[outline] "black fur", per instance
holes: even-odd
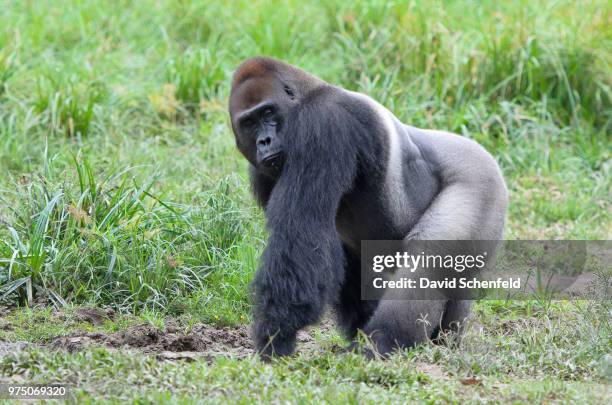
[[[283,134],[292,140],[285,143],[286,160],[281,174],[270,192],[270,182],[253,172],[252,177],[255,194],[266,208],[267,226],[270,236],[253,284],[256,301],[254,315],[254,338],[257,346],[263,354],[285,355],[293,351],[297,331],[307,325],[317,322],[327,304],[338,302],[340,288],[344,281],[345,257],[341,240],[336,228],[336,216],[342,197],[350,191],[354,184],[360,160],[373,158],[367,154],[372,150],[360,148],[368,136],[363,125],[350,109],[337,100],[332,87],[323,87],[316,91],[291,111]],[[355,326],[364,324],[362,319]],[[267,203],[265,197],[269,192]]]

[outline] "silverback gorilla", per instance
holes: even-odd
[[[499,168],[490,154],[472,140],[446,132],[420,129],[403,124],[387,109],[367,96],[329,84],[293,66],[269,58],[257,57],[244,61],[234,74],[229,103],[231,122],[237,146],[250,164],[250,175],[255,198],[265,210],[269,239],[252,285],[255,298],[253,336],[257,349],[265,360],[274,355],[288,355],[294,351],[297,330],[319,321],[326,305],[333,305],[341,329],[350,340],[362,329],[380,354],[386,354],[398,348],[407,348],[436,337],[441,330],[449,330],[469,314],[469,301],[435,300],[420,301],[400,300],[364,301],[360,294],[360,241],[365,240],[496,240],[502,239],[507,203],[507,190]],[[425,326],[417,323],[425,314],[431,322]]]

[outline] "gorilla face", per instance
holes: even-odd
[[[283,130],[288,110],[295,101],[295,94],[290,85],[286,84],[274,77],[254,77],[242,82],[233,92],[230,99],[232,124],[238,148],[245,157],[260,171],[271,177],[276,178],[280,175],[285,159],[284,142],[287,142],[286,135]]]
[[[256,57],[245,61],[237,70],[233,78],[229,104],[232,127],[238,149],[258,172],[276,180],[282,171],[293,134],[288,134],[286,129],[290,111],[295,107],[313,90],[327,83],[293,66],[266,58]]]
[[[255,163],[256,167],[272,175],[277,175],[281,171],[284,158],[283,143],[281,139],[282,121],[282,117],[277,107],[274,103],[263,102],[239,115],[238,122],[240,144],[245,143],[248,149],[248,153],[252,155],[254,150]]]

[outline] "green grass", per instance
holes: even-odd
[[[226,108],[232,70],[245,58],[263,53],[297,65],[333,83],[372,95],[408,124],[456,132],[481,142],[499,161],[511,192],[507,239],[609,239],[612,230],[610,144],[612,113],[612,10],[606,1],[431,2],[335,1],[145,1],[103,2],[76,0],[26,2],[6,0],[0,8],[0,305],[106,305],[124,314],[182,317],[224,324],[244,323],[249,317],[248,285],[265,241],[263,217],[249,195],[245,163],[235,149]],[[564,305],[557,311],[525,312],[522,305],[483,303],[476,319],[496,334],[500,313],[517,317],[519,328],[509,334],[475,341],[501,349],[454,369],[454,361],[469,361],[460,351],[437,348],[428,361],[455,370],[450,382],[421,381],[408,360],[397,359],[389,383],[369,382],[352,375],[372,367],[355,358],[300,358],[265,367],[253,367],[251,361],[219,360],[217,365],[157,364],[154,360],[99,352],[79,355],[32,353],[21,363],[33,378],[83,378],[83,397],[96,398],[115,379],[150,378],[140,393],[123,392],[122,398],[154,395],[162,384],[174,384],[184,402],[209,394],[211,399],[258,393],[261,398],[328,399],[390,402],[402,398],[434,402],[473,400],[537,401],[576,400],[602,392],[588,387],[603,382],[598,364],[610,357],[609,310],[599,308],[591,323],[577,318],[582,310]],[[555,353],[557,343],[579,351],[578,374],[569,373]],[[12,321],[24,333],[3,338],[33,340],[36,334],[21,317]],[[470,374],[484,378],[484,386],[462,386],[456,378]],[[80,376],[76,370],[89,361],[100,364],[101,371]],[[559,318],[578,325],[597,325],[598,331],[556,323]],[[123,375],[136,364],[142,364],[141,374]],[[179,382],[202,380],[200,388]],[[504,381],[502,388],[490,388],[495,380]]]
[[[218,358],[212,361],[178,362],[160,362],[154,357],[135,352],[128,354],[100,348],[71,354],[40,349],[30,349],[9,355],[0,361],[0,373],[9,376],[27,376],[27,381],[42,383],[52,381],[69,383],[77,402],[105,400],[114,403],[133,401],[172,403],[226,402],[249,403],[285,399],[293,402],[390,403],[401,402],[450,403],[493,403],[501,401],[515,403],[553,402],[604,403],[610,396],[609,331],[602,322],[608,322],[609,302],[539,304],[531,302],[493,302],[480,302],[476,309],[477,320],[469,326],[460,351],[455,346],[425,345],[410,352],[395,355],[387,360],[368,361],[356,354],[338,354],[337,349],[342,340],[335,334],[314,333],[317,348],[302,349],[297,356],[265,365],[254,359]],[[164,321],[145,313],[138,318],[124,316],[96,327],[75,321],[68,309],[59,317],[49,310],[35,311],[18,311],[5,319],[9,323],[18,327],[0,332],[0,339],[40,343],[63,332],[68,333],[79,330],[111,332],[148,319],[161,328]]]
[[[128,401],[140,401],[158,403],[233,403],[242,404],[275,402],[282,398],[289,398],[296,403],[328,402],[337,403],[464,403],[498,402],[500,398],[507,398],[515,403],[565,402],[586,403],[599,403],[605,394],[606,386],[573,381],[563,382],[551,377],[542,378],[536,382],[506,378],[501,380],[484,378],[473,385],[465,385],[456,379],[434,379],[418,369],[419,364],[414,359],[398,356],[386,362],[368,362],[356,355],[345,356],[340,363],[330,353],[316,358],[299,356],[291,361],[262,366],[254,360],[219,359],[211,364],[197,362],[192,364],[160,363],[153,358],[140,356],[122,357],[104,350],[95,351],[68,356],[42,352],[31,352],[4,366],[4,372],[12,373],[30,369],[33,381],[47,381],[58,378],[64,381],[77,381],[89,388],[72,388],[71,392],[79,403],[91,403],[104,399],[110,403],[124,403]],[[114,383],[116,378],[121,384]]]

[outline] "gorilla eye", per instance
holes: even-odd
[[[292,99],[294,98],[294,93],[292,89],[289,86],[285,85],[284,88],[285,93]]]
[[[248,119],[244,119],[240,122],[240,126],[244,129],[248,131],[254,130],[257,124],[257,121],[251,118],[246,118]]]
[[[275,111],[273,108],[265,108],[262,113],[262,117],[265,123],[272,126],[276,126],[277,125]]]

